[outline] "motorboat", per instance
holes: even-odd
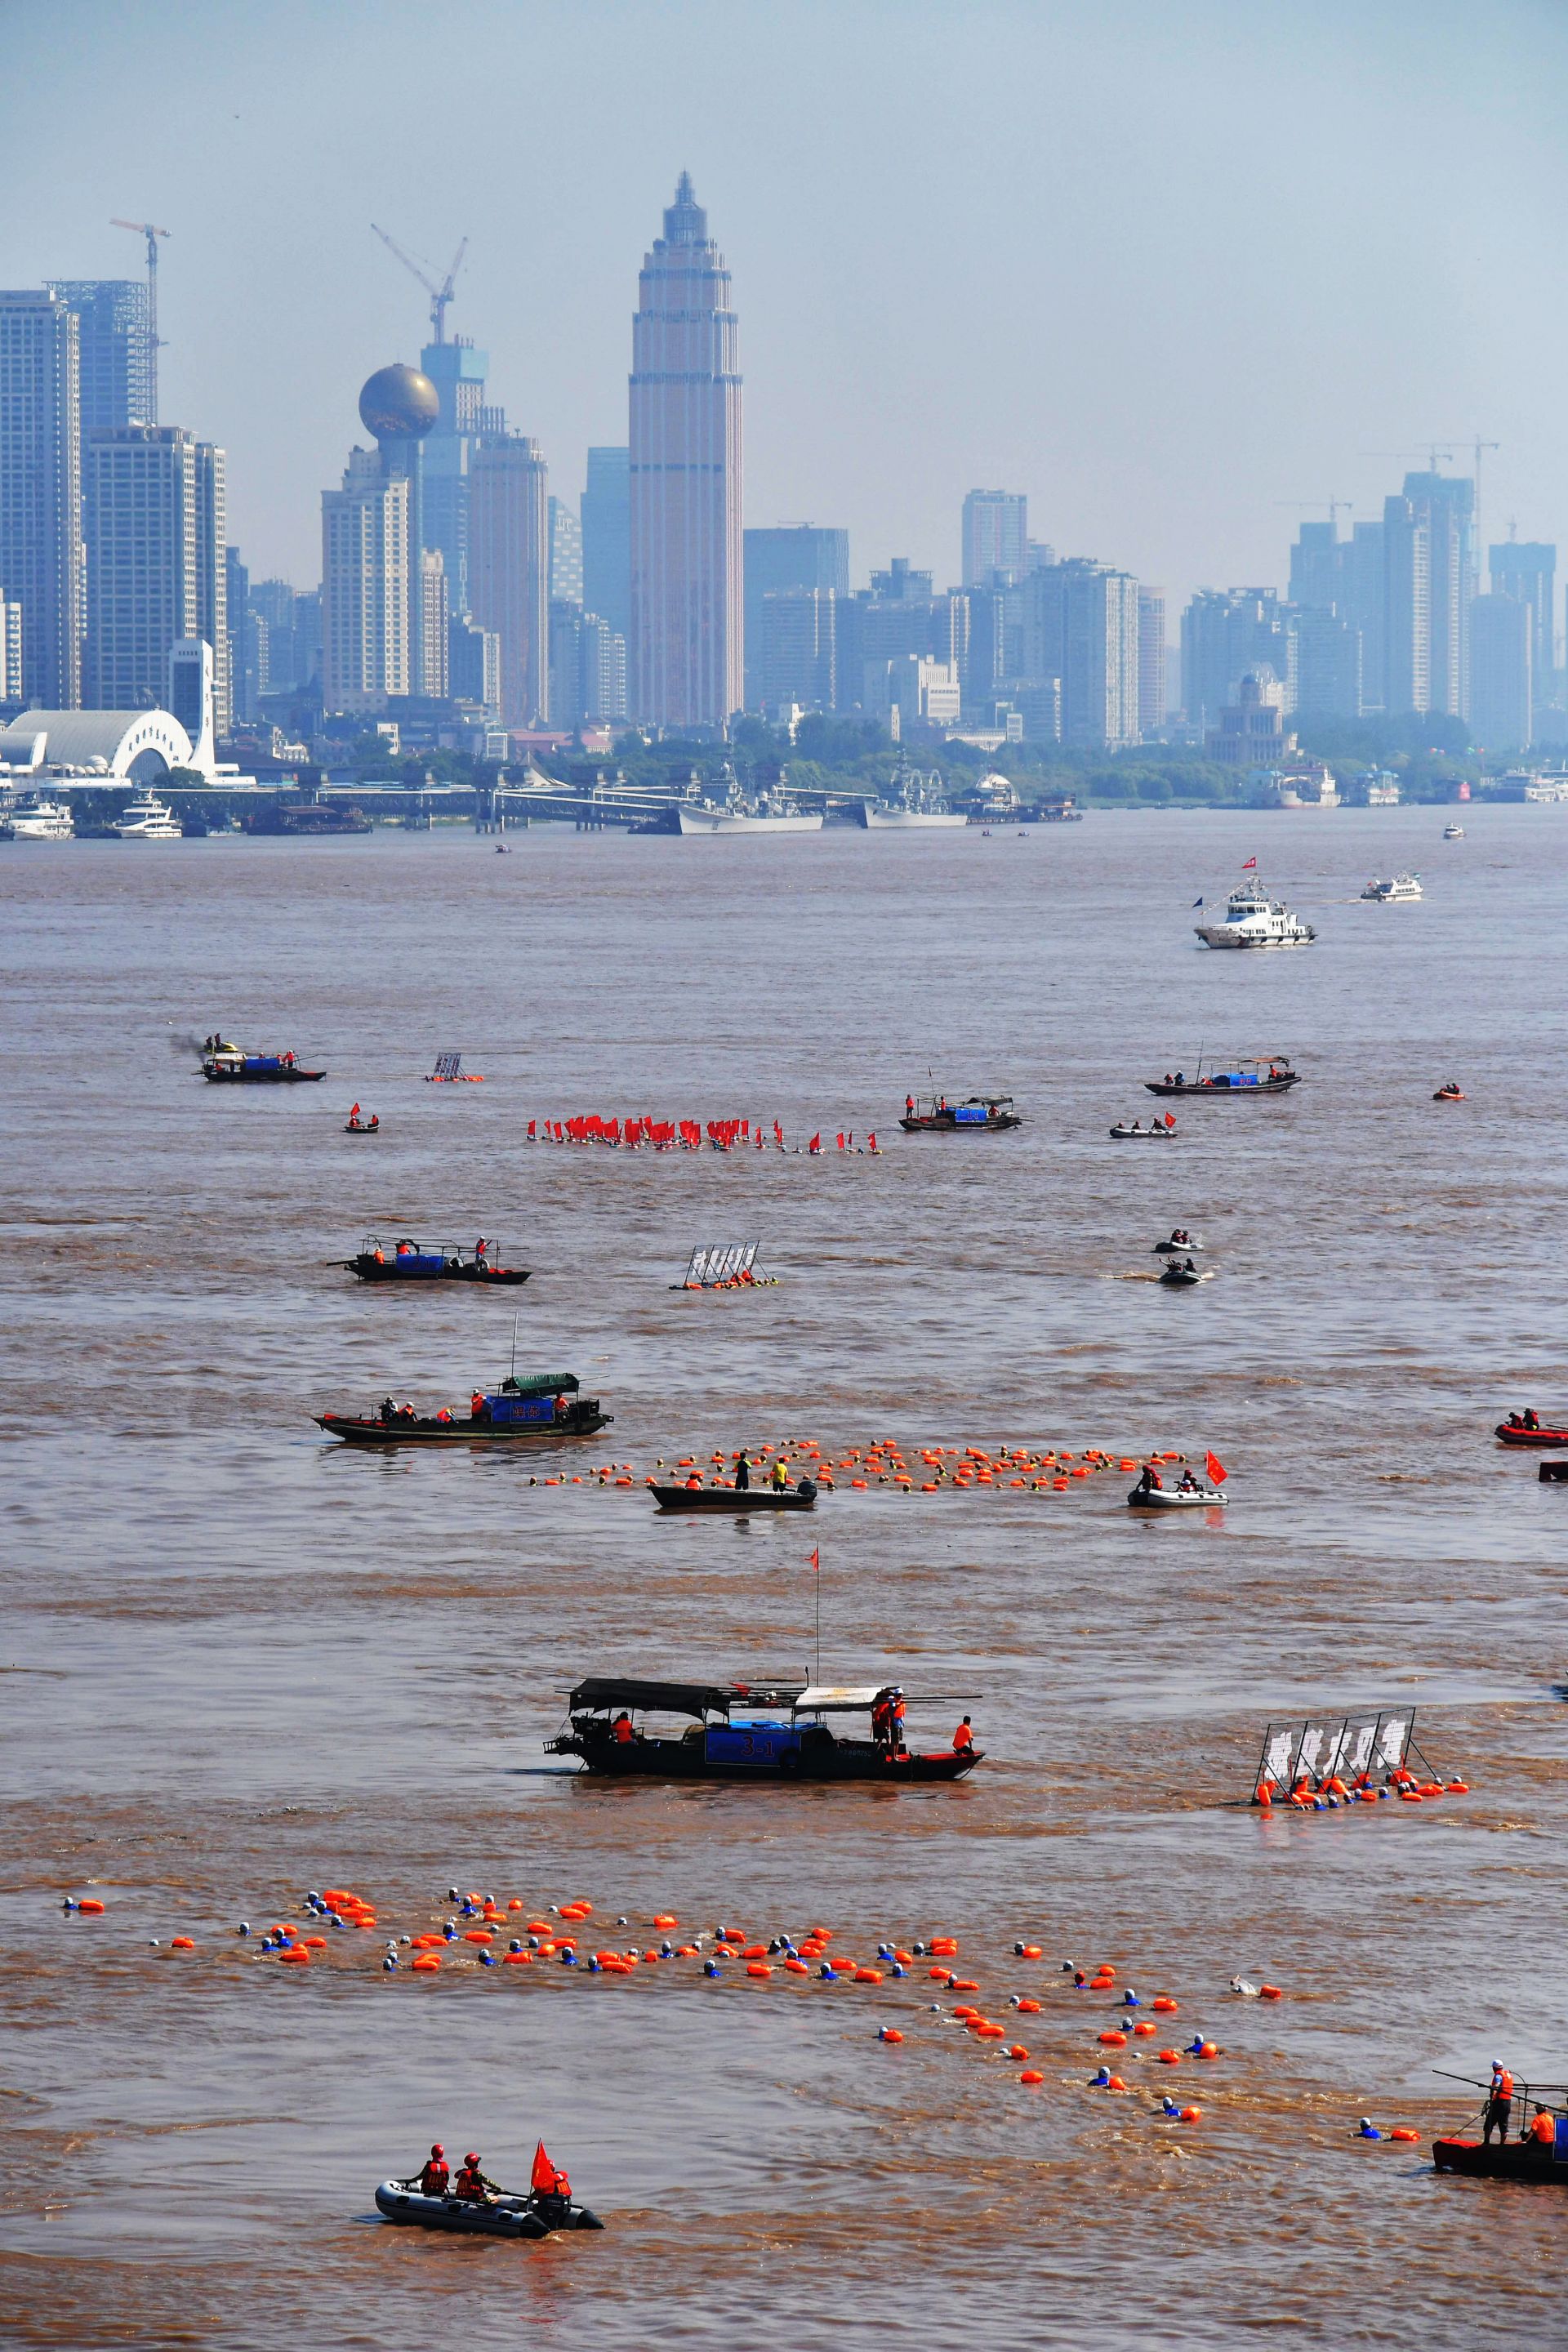
[[[1269,897],[1260,881],[1251,880],[1238,887],[1230,896],[1223,921],[1194,927],[1204,945],[1215,949],[1291,949],[1312,942],[1317,935],[1313,928],[1300,919],[1280,901]]]
[[[1568,1428],[1535,1423],[1531,1424],[1510,1418],[1494,1427],[1494,1436],[1505,1445],[1520,1448],[1534,1448],[1568,1446]]]
[[[1419,901],[1424,895],[1419,877],[1407,873],[1402,873],[1387,879],[1372,879],[1360,895],[1363,899],[1383,904]]]
[[[839,1718],[872,1714],[898,1695],[892,1686],[826,1686],[797,1675],[763,1682],[685,1683],[620,1676],[587,1676],[569,1693],[567,1726],[545,1745],[548,1753],[580,1757],[589,1772],[621,1777],[804,1781],[869,1780],[895,1786],[960,1780],[982,1759],[975,1746],[923,1752],[843,1728]],[[648,1717],[687,1719],[684,1729],[649,1729]]]
[[[1447,1084],[1436,1090],[1432,1097],[1434,1101],[1446,1102],[1464,1101],[1468,1098],[1463,1090],[1454,1084]]]
[[[1444,826],[1442,837],[1445,841],[1461,840],[1466,837],[1464,827],[1457,823],[1451,822]]]
[[[1173,1487],[1144,1488],[1140,1486],[1130,1491],[1126,1498],[1129,1507],[1140,1509],[1167,1510],[1224,1506],[1228,1498],[1220,1489],[1206,1486],[1184,1489],[1178,1486]]]
[[[1153,1254],[1182,1256],[1204,1254],[1204,1244],[1196,1239],[1178,1240],[1173,1234],[1170,1239],[1161,1241],[1152,1245]]]
[[[67,840],[74,837],[74,820],[69,806],[31,792],[22,796],[0,822],[0,838],[15,841],[34,840]]]
[[[1172,1260],[1168,1261],[1158,1278],[1160,1284],[1166,1286],[1191,1286],[1214,1278],[1214,1269],[1200,1270]]]
[[[907,1097],[906,1111],[898,1123],[906,1133],[998,1132],[1021,1127],[1023,1120],[1014,1108],[1013,1097],[999,1094],[974,1095],[959,1103],[944,1094]]]
[[[1137,1119],[1131,1122],[1119,1122],[1111,1127],[1109,1131],[1111,1139],[1174,1139],[1176,1131],[1173,1125],[1168,1126],[1158,1120],[1145,1129]]]
[[[1287,1055],[1253,1056],[1204,1076],[1202,1055],[1192,1078],[1181,1071],[1156,1081],[1144,1081],[1146,1090],[1158,1097],[1206,1099],[1240,1096],[1279,1095],[1300,1083],[1300,1074],[1294,1070]]]
[[[1493,2144],[1465,2138],[1435,2138],[1432,2144],[1434,2166],[1437,2171],[1568,2187],[1568,2118],[1557,2117],[1555,2141],[1542,2142],[1533,2139]]]
[[[529,1270],[506,1267],[501,1262],[500,1243],[487,1241],[482,1248],[465,1249],[453,1241],[422,1242],[406,1236],[388,1244],[374,1234],[365,1236],[355,1257],[341,1263],[363,1281],[378,1284],[465,1283],[488,1286],[519,1286],[531,1277]],[[351,1131],[374,1132],[371,1126]]]
[[[522,1377],[509,1375],[493,1393],[476,1392],[468,1412],[459,1418],[448,1411],[428,1416],[387,1400],[377,1411],[360,1416],[331,1412],[312,1417],[327,1434],[362,1447],[549,1442],[588,1435],[609,1424],[614,1418],[602,1411],[598,1401],[581,1397],[578,1379],[568,1372]]]
[[[178,840],[184,838],[182,828],[174,822],[171,809],[160,801],[153,792],[145,791],[109,827],[110,832],[123,840]]]
[[[291,1052],[280,1055],[251,1055],[230,1044],[223,1043],[204,1053],[201,1073],[209,1083],[287,1084],[321,1081],[327,1075],[325,1070],[301,1067]]]
[[[501,2192],[485,2202],[422,2193],[416,2183],[389,2179],[377,2186],[374,2201],[383,2217],[390,2222],[465,2234],[506,2238],[539,2240],[563,2230],[601,2231],[605,2225],[591,2210],[563,2197],[541,2198],[535,2195]]]
[[[731,1515],[814,1510],[819,1489],[812,1479],[805,1478],[795,1487],[775,1487],[766,1485],[740,1489],[732,1486],[705,1486],[650,1482],[650,1491],[659,1510]]]

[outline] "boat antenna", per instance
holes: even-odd
[[[814,1679],[820,1688],[821,1682],[820,1644],[820,1605],[821,1585],[820,1547],[818,1543],[810,1556],[813,1569],[816,1595],[815,1622],[815,1654],[816,1660]]]
[[[511,1342],[510,1378],[515,1383],[516,1344],[519,1313],[514,1309],[514,1324]]]

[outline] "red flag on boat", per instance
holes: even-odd
[[[1254,856],[1244,862],[1242,871],[1256,870],[1258,864],[1257,856]]]
[[[819,1548],[815,1548],[810,1557],[810,1562],[815,1571],[819,1571],[820,1565],[819,1557]]]
[[[1209,1451],[1205,1454],[1205,1467],[1207,1475],[1212,1484],[1218,1486],[1224,1483],[1227,1475],[1226,1470],[1213,1452]]]
[[[547,2194],[556,2191],[569,2195],[569,2183],[565,2175],[558,2171],[548,2156],[542,2138],[538,2141],[531,2168],[531,2187],[535,2194]]]
[[[1164,1126],[1168,1129],[1173,1129],[1175,1125],[1174,1115],[1167,1111],[1163,1116]]]

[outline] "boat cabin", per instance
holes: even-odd
[[[413,1281],[440,1279],[520,1281],[528,1276],[511,1273],[504,1266],[501,1244],[491,1239],[468,1248],[449,1239],[422,1240],[405,1235],[393,1241],[369,1234],[363,1238],[357,1255],[344,1264],[363,1279],[374,1281]]]

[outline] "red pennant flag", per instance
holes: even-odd
[[[819,1548],[814,1548],[813,1551],[810,1556],[810,1562],[815,1571],[820,1572]]]
[[[1205,1454],[1205,1469],[1212,1484],[1218,1486],[1224,1483],[1227,1475],[1227,1472],[1213,1452],[1209,1451]]]
[[[1246,860],[1241,870],[1246,871],[1256,870],[1258,864],[1257,856]]]
[[[1168,1112],[1164,1115],[1164,1125],[1169,1129],[1173,1129],[1175,1125],[1174,1114]]]
[[[531,2186],[534,2193],[549,2193],[553,2190],[557,2179],[556,2170],[545,2149],[542,2137],[538,2142],[532,2165]]]

